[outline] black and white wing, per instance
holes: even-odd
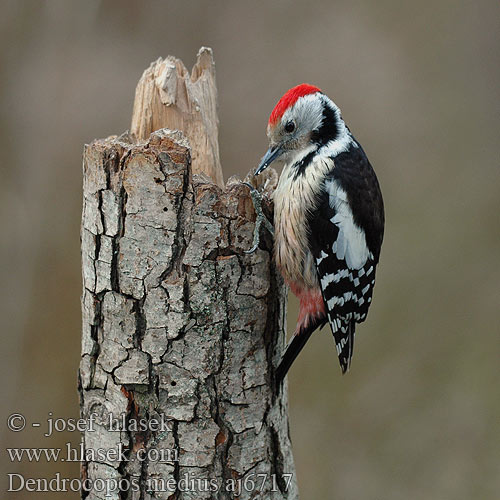
[[[342,371],[343,374],[349,369],[353,352],[355,325],[365,320],[371,303],[377,265],[383,236],[384,220],[383,202],[376,176],[362,149],[358,146],[345,153],[338,154],[332,161],[332,169],[327,177],[315,211],[309,218],[310,244],[315,261],[319,280]]]

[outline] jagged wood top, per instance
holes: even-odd
[[[138,140],[148,139],[151,133],[162,128],[182,131],[189,141],[191,149],[193,175],[203,173],[210,177],[217,185],[223,187],[223,175],[219,157],[218,136],[217,93],[215,78],[215,66],[211,48],[202,47],[198,52],[197,61],[190,74],[181,60],[169,55],[166,59],[160,58],[151,64],[144,72],[136,88],[131,127],[131,134]]]

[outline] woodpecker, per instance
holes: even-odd
[[[307,84],[302,84],[288,90],[273,109],[266,129],[270,146],[255,172],[257,176],[274,161],[281,161],[283,167],[274,196],[274,259],[279,270],[292,291],[299,298],[300,306],[296,330],[276,371],[278,387],[291,365],[315,330],[329,323],[334,338],[342,374],[349,370],[353,353],[355,326],[365,320],[371,302],[384,231],[384,211],[382,195],[376,175],[363,149],[345,124],[338,106],[317,87]]]

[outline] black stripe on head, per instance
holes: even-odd
[[[323,107],[323,118],[321,126],[317,130],[313,130],[311,137],[312,142],[316,143],[318,146],[322,146],[326,144],[331,140],[337,139],[338,134],[338,130],[337,115],[335,111],[328,103],[324,102]]]

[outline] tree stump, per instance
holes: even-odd
[[[95,141],[85,147],[82,227],[81,232],[83,279],[82,311],[83,319],[82,352],[79,376],[81,415],[89,425],[83,436],[82,498],[95,499],[291,499],[298,498],[289,434],[286,385],[278,395],[272,382],[274,369],[283,351],[285,339],[286,289],[272,262],[272,242],[268,238],[253,255],[243,253],[252,243],[255,215],[248,188],[234,177],[224,187],[218,158],[215,77],[210,49],[202,49],[191,76],[179,60],[166,59],[170,67],[175,60],[177,88],[183,92],[184,110],[194,110],[194,126],[188,113],[182,115],[183,132],[160,128],[170,121],[169,109],[179,118],[175,96],[159,105],[152,87],[159,81],[144,74],[134,109],[134,133]],[[181,89],[186,81],[192,86],[201,78],[203,99]],[[270,194],[276,185],[277,174],[270,170],[264,191]],[[147,115],[151,109],[154,116],[141,121],[139,107]]]

